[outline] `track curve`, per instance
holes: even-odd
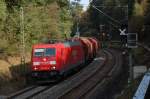
[[[106,87],[108,83],[107,83],[111,78],[111,80],[113,79],[112,74],[116,74],[115,73],[117,69],[119,72],[119,67],[118,69],[117,65],[121,64],[121,57],[113,50],[107,50],[109,49],[101,51],[100,51],[97,56],[91,64],[72,76],[61,82],[57,84],[48,86],[32,86],[21,91],[15,94],[10,95],[7,99],[94,99],[90,97],[96,96],[92,93],[96,94],[95,93],[97,86],[102,92],[105,85]]]

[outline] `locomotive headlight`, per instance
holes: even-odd
[[[57,68],[54,66],[52,66],[51,69],[54,70]]]
[[[52,65],[56,65],[56,61],[50,61],[51,66]]]
[[[40,65],[40,62],[33,62],[34,67],[35,66]]]
[[[34,66],[34,70],[37,70],[39,68],[35,67]]]

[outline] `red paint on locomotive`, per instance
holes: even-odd
[[[71,69],[75,68],[81,64],[83,64],[85,60],[84,53],[84,49],[83,51],[82,44],[78,41],[69,41],[65,42],[52,44],[38,44],[33,46],[32,55],[32,74],[33,77],[38,77],[44,72],[48,73],[48,75],[55,74],[53,73],[54,71],[56,75],[61,75],[70,70]]]

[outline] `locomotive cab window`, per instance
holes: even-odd
[[[45,56],[55,56],[56,53],[56,49],[54,48],[49,48],[45,49],[44,57]]]
[[[45,49],[35,49],[34,52],[34,56],[39,57],[43,56],[44,50]]]
[[[44,49],[35,49],[34,51],[34,55],[35,57],[48,56],[55,56],[56,52],[56,49],[54,48],[48,48]]]

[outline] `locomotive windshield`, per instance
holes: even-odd
[[[56,53],[55,48],[49,48],[45,49],[44,57],[45,56],[55,56]]]
[[[42,49],[44,48],[40,49],[35,49],[34,52],[34,56],[38,57],[45,56],[55,56],[56,52],[55,48],[50,48]]]
[[[34,56],[38,57],[43,56],[44,50],[46,49],[35,49],[34,52]]]

